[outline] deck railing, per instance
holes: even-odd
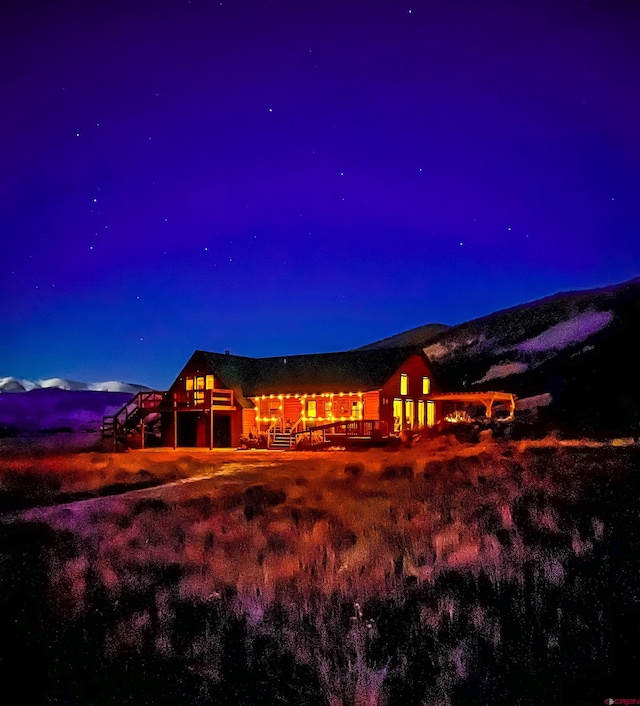
[[[234,398],[232,390],[222,389],[212,389],[210,390],[188,391],[169,393],[169,409],[188,410],[192,410],[224,408],[226,409],[234,406]]]
[[[348,420],[312,427],[304,431],[296,432],[294,436],[297,443],[308,435],[309,441],[309,446],[316,446],[333,442],[348,441],[377,441],[389,438],[389,430],[387,421],[373,420]]]

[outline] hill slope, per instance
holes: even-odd
[[[625,283],[599,289],[558,294],[451,327],[434,336],[429,335],[414,342],[423,346],[443,387],[449,390],[472,390],[495,389],[511,391],[522,397],[551,393],[552,397],[549,413],[577,431],[608,431],[636,433],[640,427],[640,378],[637,374],[637,341],[640,337],[640,277]],[[386,340],[388,345],[396,345],[403,334]]]
[[[446,324],[433,323],[417,327],[358,348],[354,350],[367,350],[390,347],[423,346],[451,327]]]

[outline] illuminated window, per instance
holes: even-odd
[[[405,402],[406,425],[410,430],[414,424],[414,404],[413,400],[407,399]]]
[[[399,398],[395,398],[393,401],[393,416],[394,432],[397,432],[401,431],[402,427],[403,401]]]
[[[316,400],[307,400],[307,417],[312,418],[317,418],[317,404]]]
[[[418,400],[418,427],[424,427],[425,423],[425,404],[423,400]]]
[[[422,380],[422,387],[423,387],[422,391],[425,395],[430,393],[430,378],[425,376]]]
[[[338,416],[343,417],[347,416],[349,413],[349,403],[348,399],[338,399]]]
[[[353,401],[352,404],[351,414],[352,418],[356,419],[360,419],[361,417],[361,403],[358,401]]]
[[[427,426],[435,426],[435,403],[431,401],[427,401]]]
[[[214,376],[212,375],[206,375],[205,389],[210,390],[214,389]]]
[[[204,392],[205,386],[205,376],[197,376],[195,377],[187,377],[185,381],[185,389],[189,392],[193,392],[193,400],[196,405],[204,404],[204,400],[205,396]]]
[[[332,405],[331,401],[326,401],[325,404],[325,416],[330,417],[332,414]]]
[[[407,395],[408,393],[408,376],[406,373],[402,373],[400,377],[400,394],[403,395]]]

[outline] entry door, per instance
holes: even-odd
[[[224,415],[214,414],[214,447],[226,448],[231,447],[231,415]]]
[[[192,412],[183,412],[177,414],[177,447],[197,447],[197,431],[199,414]]]

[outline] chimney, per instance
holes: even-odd
[[[230,355],[230,351],[229,350],[225,350],[224,353],[226,355]]]

